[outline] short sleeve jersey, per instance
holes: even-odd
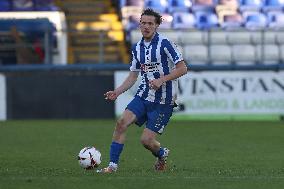
[[[149,81],[155,79],[159,78],[162,76],[170,74],[173,69],[175,69],[175,65],[179,62],[183,60],[182,54],[178,50],[176,45],[168,39],[156,32],[149,45],[147,46],[144,42],[143,36],[142,39],[132,47],[132,56],[130,66],[130,71],[139,71],[141,75],[141,81],[137,91],[136,95],[148,101],[161,104],[174,104],[177,97],[178,84],[177,79],[170,81],[165,82],[158,90],[151,89],[149,86]]]

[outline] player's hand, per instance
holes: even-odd
[[[150,80],[149,83],[150,88],[155,89],[153,90],[158,90],[162,85],[164,81],[163,80],[162,78],[157,78],[159,79]]]
[[[104,94],[106,100],[116,100],[118,96],[118,94],[114,91],[109,91]]]

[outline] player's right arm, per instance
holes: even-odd
[[[109,91],[104,94],[105,98],[105,99],[112,100],[116,100],[118,96],[126,91],[134,85],[137,80],[137,79],[139,72],[135,71],[130,71],[128,76],[120,86],[113,91]]]

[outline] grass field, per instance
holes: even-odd
[[[102,167],[107,165],[109,145],[110,144],[114,121],[82,120],[70,121],[60,120],[58,121],[14,121],[0,122],[0,189],[36,189],[40,188],[53,189],[57,188],[64,189],[91,189],[114,189],[141,188],[166,189],[170,188],[181,189],[187,188],[198,189],[221,189],[225,188],[234,189],[280,189],[284,188],[284,122],[279,122],[225,121],[221,122],[215,121],[172,121],[166,130],[163,136],[159,138],[161,142],[171,149],[168,171],[161,173],[152,170],[154,159],[151,154],[146,151],[139,142],[142,129],[132,125],[128,131],[126,144],[121,159],[120,168],[117,173],[110,175],[100,175],[93,171],[86,171],[80,168],[77,161],[77,155],[81,148],[94,144],[101,151],[103,158]]]

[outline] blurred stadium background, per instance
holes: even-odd
[[[243,188],[251,189],[284,188],[283,138],[283,126],[284,100],[284,0],[278,0],[36,0],[0,0],[0,188],[61,188],[148,188],[152,186],[165,189],[184,188],[236,189]],[[141,129],[129,127],[127,144],[121,159],[121,168],[118,174],[110,175],[98,175],[93,171],[87,172],[78,167],[76,156],[82,147],[94,144],[102,153],[103,160],[102,167],[107,165],[109,145],[116,117],[120,115],[134,94],[137,84],[123,95],[115,102],[106,102],[103,97],[104,93],[120,84],[127,73],[131,45],[137,42],[141,36],[137,28],[141,11],[148,6],[163,14],[164,21],[159,30],[176,43],[182,52],[189,68],[188,74],[180,79],[179,92],[179,108],[175,110],[174,115],[161,141],[171,149],[168,172],[160,174],[152,171],[153,157],[145,151],[139,142]]]
[[[0,0],[0,119],[67,118],[114,118],[122,113],[124,105],[131,97],[133,90],[125,94],[114,104],[102,101],[102,96],[105,91],[111,89],[124,78],[128,67],[131,45],[137,42],[142,35],[137,29],[141,12],[144,8],[149,7],[160,12],[163,16],[164,21],[159,30],[177,44],[182,52],[191,72],[180,80],[180,108],[176,110],[175,117],[184,119],[191,118],[210,118],[214,117],[225,118],[239,117],[252,118],[280,119],[284,112],[284,77],[283,73],[284,51],[284,0],[143,0]]]

